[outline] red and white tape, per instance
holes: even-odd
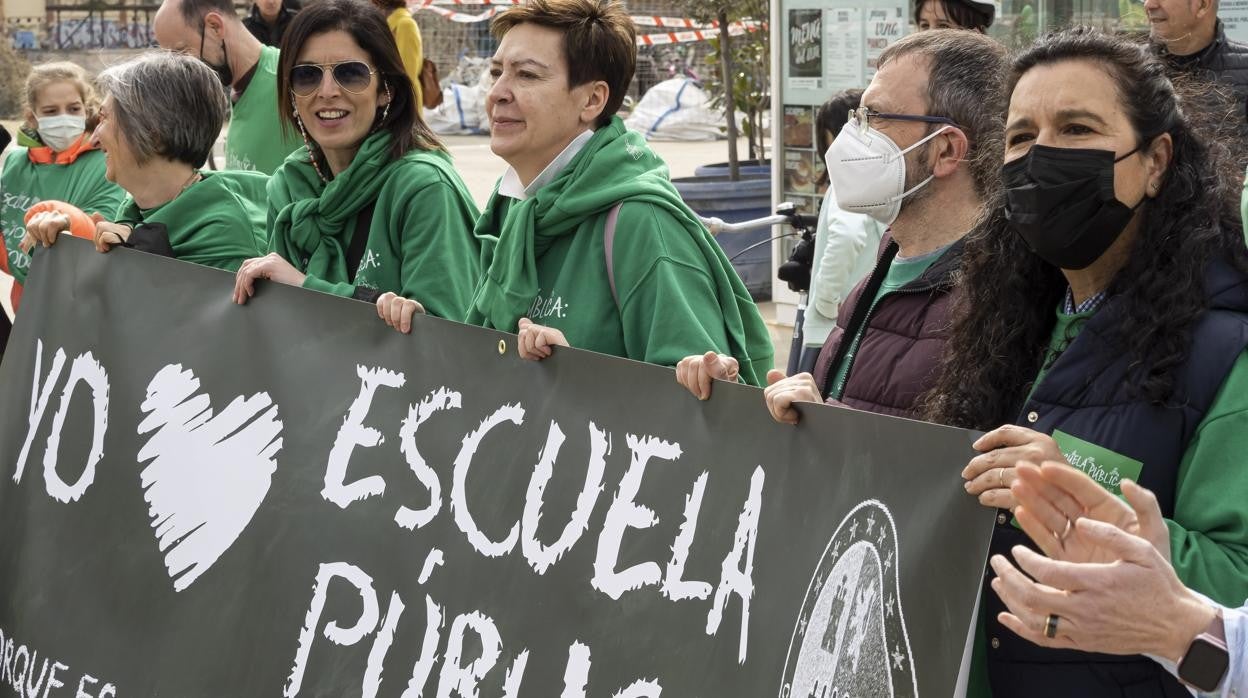
[[[718,23],[705,24],[690,19],[654,16],[631,16],[635,25],[644,27],[683,28],[688,31],[641,34],[637,36],[637,45],[642,46],[681,43],[707,40],[714,37]],[[501,11],[499,7],[492,7],[487,11],[477,14],[464,13],[449,9],[445,5],[512,5],[521,3],[525,0],[490,0],[486,2],[467,2],[463,0],[417,0],[409,4],[412,9],[429,11],[456,23],[474,23],[487,21]],[[759,29],[761,23],[750,21],[730,23],[729,33],[734,36]]]
[[[703,41],[714,38],[718,35],[718,29],[712,29],[677,32],[643,34],[637,36],[637,45],[642,46],[657,45]],[[729,25],[729,35],[738,36],[753,31],[757,31],[762,24],[755,22],[734,22]]]

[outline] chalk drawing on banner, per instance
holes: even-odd
[[[147,415],[136,430],[141,435],[153,432],[138,454],[140,462],[151,461],[139,475],[153,528],[175,591],[183,591],[214,564],[240,536],[268,494],[277,465],[275,458],[283,445],[277,407],[266,392],[234,400],[215,417],[208,394],[196,394],[201,384],[192,372],[170,364],[157,373],[150,383],[141,410]]]
[[[791,641],[779,695],[783,698],[918,698],[918,686],[900,596],[898,576],[898,541],[893,519],[887,507],[874,499],[861,502],[843,519],[829,543],[810,583]]]

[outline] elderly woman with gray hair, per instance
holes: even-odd
[[[222,128],[228,105],[216,74],[200,61],[173,52],[151,52],[106,70],[97,78],[106,96],[95,135],[106,154],[106,177],[129,193],[111,222],[96,216],[95,245],[103,253],[117,244],[234,272],[244,260],[259,255],[267,246],[266,221],[266,175],[248,172],[216,172],[197,169],[206,160]],[[59,212],[46,212],[33,217],[26,228],[31,239],[45,247],[55,243],[58,234],[69,229],[69,217]]]

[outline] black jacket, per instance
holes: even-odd
[[[1188,354],[1176,374],[1176,393],[1166,405],[1157,405],[1134,392],[1148,369],[1134,367],[1129,357],[1113,353],[1103,338],[1121,317],[1120,299],[1112,298],[1090,320],[1066,350],[1054,362],[1023,407],[1016,423],[1048,435],[1058,430],[1142,464],[1136,481],[1154,492],[1164,517],[1173,518],[1183,456],[1236,361],[1248,345],[1248,277],[1223,262],[1214,262],[1207,271],[1205,285],[1210,307],[1192,324]],[[991,587],[991,569],[984,580],[983,623],[989,640],[988,665],[993,695],[1014,698],[1102,698],[1106,696],[1129,698],[1188,698],[1191,694],[1155,662],[1139,656],[1115,656],[1042,648],[1015,635],[997,620],[997,613],[1007,610]],[[1011,557],[1014,545],[1034,546],[1003,510],[998,516],[989,552]],[[1095,474],[1103,484],[1116,484],[1122,476],[1111,462]]]
[[[250,14],[242,20],[246,28],[259,40],[266,45],[279,46],[287,27],[301,7],[301,0],[283,0],[281,9],[274,25],[270,26],[262,17],[258,6],[253,3]]]
[[[1176,72],[1196,74],[1221,83],[1233,90],[1238,102],[1244,105],[1246,119],[1248,119],[1248,45],[1231,40],[1226,37],[1224,25],[1218,20],[1214,40],[1211,44],[1195,54],[1184,56],[1170,55],[1163,47],[1158,50]]]

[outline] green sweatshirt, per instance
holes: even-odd
[[[464,316],[480,273],[480,246],[472,231],[478,210],[445,151],[413,151],[396,161],[389,157],[390,136],[381,132],[366,140],[350,166],[326,186],[309,163],[306,149],[297,150],[275,174],[269,183],[270,248],[308,275],[303,287],[351,298],[358,288],[394,293],[420,301],[429,314],[458,320]],[[372,217],[365,249],[351,283],[345,261],[360,211],[372,205]]]
[[[232,109],[225,147],[226,157],[226,169],[256,171],[271,175],[282,164],[288,155],[303,145],[302,139],[297,133],[283,128],[277,106],[277,70],[280,54],[276,47],[264,46],[252,77]]]
[[[1173,518],[1165,520],[1170,530],[1172,564],[1180,580],[1187,586],[1226,606],[1239,607],[1248,596],[1248,505],[1248,468],[1244,468],[1243,454],[1248,452],[1248,351],[1237,358],[1182,456],[1177,477]],[[1060,311],[1046,355],[1052,357],[1069,345],[1084,327],[1092,312],[1065,315]],[[991,696],[986,679],[985,637],[981,622],[968,695],[972,698]],[[1044,368],[1037,382],[1048,371]]]
[[[486,271],[466,321],[514,333],[521,316],[562,331],[572,347],[673,367],[684,356],[712,350],[737,357],[743,381],[759,386],[772,364],[773,350],[765,325],[746,289],[717,244],[672,187],[665,164],[652,152],[639,134],[626,130],[618,118],[599,130],[554,180],[523,201],[512,201],[495,192],[478,226],[478,233],[498,236],[497,245],[487,245]],[[612,252],[617,301],[613,296],[606,267],[604,229],[609,210],[622,201]]]
[[[202,178],[168,203],[149,210],[141,210],[131,197],[127,196],[117,213],[117,222],[134,227],[143,223],[158,223],[167,226],[171,246],[177,259],[235,272],[244,260],[262,255],[267,246],[265,238],[265,188],[268,177],[260,173],[201,171]]]
[[[81,209],[88,214],[99,212],[108,217],[114,213],[126,193],[105,178],[105,156],[102,151],[94,150],[83,153],[72,163],[64,165],[56,164],[36,164],[31,162],[25,149],[16,149],[7,156],[0,178],[0,225],[9,257],[9,268],[18,281],[24,283],[31,258],[17,248],[25,230],[24,215],[29,207],[43,200],[55,200],[64,201]]]

